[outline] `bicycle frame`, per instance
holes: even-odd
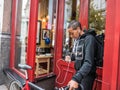
[[[32,87],[37,89],[38,90],[45,90],[41,88],[33,83],[29,81],[28,76],[27,70],[30,69],[32,69],[32,67],[28,65],[24,65],[20,64],[18,65],[21,69],[25,70],[25,77],[26,81],[25,82],[25,86],[23,86],[22,90],[30,90],[30,86],[32,86]]]
[[[28,85],[29,81],[30,80],[26,80],[26,84],[25,85],[22,89],[23,90],[30,90],[29,83]]]
[[[37,89],[38,90],[45,90],[41,88],[28,80],[26,80],[26,84],[25,85],[22,89],[23,90],[31,90],[30,87],[30,86]]]
[[[18,67],[20,67],[21,69],[25,70],[25,79],[22,78],[22,77],[20,77],[17,73],[12,70],[8,68],[4,69],[4,72],[7,77],[12,81],[9,86],[9,88],[12,87],[12,85],[15,85],[11,83],[15,81],[18,82],[18,83],[14,83],[17,84],[21,88],[21,90],[31,90],[31,88],[34,88],[35,90],[44,90],[43,88],[40,87],[29,81],[29,79],[28,79],[28,74],[27,71],[28,69],[32,69],[30,66],[27,65],[18,65]],[[19,84],[18,84],[19,83]]]

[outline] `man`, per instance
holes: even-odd
[[[96,44],[95,43],[95,39],[93,35],[89,34],[90,33],[86,31],[86,32],[83,31],[81,26],[80,22],[74,20],[69,24],[68,28],[68,32],[69,32],[71,37],[74,38],[74,44],[71,57],[70,56],[66,56],[65,59],[65,61],[69,61],[74,60],[75,62],[75,67],[74,65],[76,72],[76,74],[71,78],[73,79],[69,81],[68,86],[70,87],[69,90],[81,90],[81,87],[78,87],[81,85],[84,89],[85,90],[92,90],[93,83],[95,79],[96,72],[95,59],[94,61],[95,51]],[[76,89],[77,88],[79,89]]]

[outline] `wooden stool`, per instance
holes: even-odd
[[[36,64],[36,71],[35,72],[37,78],[40,74],[44,74],[47,73],[48,75],[50,68],[50,58],[53,56],[36,56],[36,62],[35,60]],[[42,63],[47,63],[47,65],[46,69],[43,68],[39,65]]]

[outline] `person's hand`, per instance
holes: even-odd
[[[69,85],[69,90],[73,90],[79,87],[77,86],[79,85],[76,81],[72,80],[70,82],[69,80],[68,87]]]
[[[70,62],[71,61],[71,57],[70,56],[66,56],[65,59],[66,62]]]

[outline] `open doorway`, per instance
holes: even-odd
[[[39,0],[38,17],[37,28],[36,45],[36,56],[35,65],[36,63],[35,72],[35,78],[41,78],[45,76],[53,75],[54,73],[53,74],[54,60],[54,47],[56,27],[56,10],[57,0]]]

